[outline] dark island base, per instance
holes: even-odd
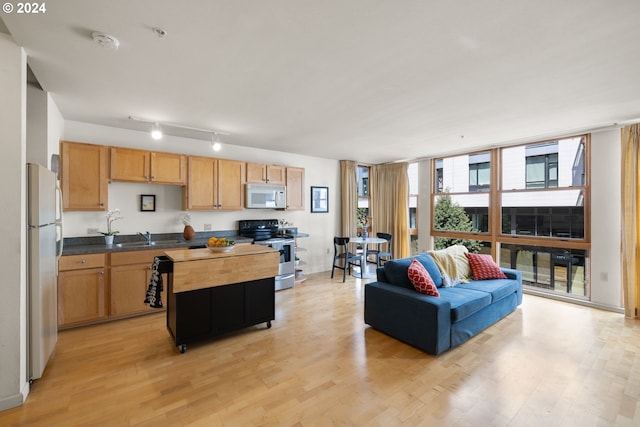
[[[202,340],[261,323],[266,322],[269,329],[271,325],[271,321],[275,319],[275,281],[273,277],[246,282],[176,293],[173,292],[173,274],[169,272],[168,277],[167,302],[167,328],[182,353],[186,351],[186,345],[191,342]]]

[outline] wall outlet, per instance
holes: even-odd
[[[212,225],[210,224],[204,224],[204,231],[211,231],[212,227]]]
[[[88,234],[97,234],[99,233],[99,229],[97,228],[88,228],[87,231]]]

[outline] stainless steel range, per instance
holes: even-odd
[[[280,260],[278,274],[275,281],[275,290],[291,288],[295,285],[295,242],[293,238],[281,235],[279,232],[279,224],[277,219],[269,219],[265,220],[240,220],[238,226],[240,236],[253,238],[253,243],[272,247],[280,251]]]

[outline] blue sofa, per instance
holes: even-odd
[[[508,279],[475,280],[452,287],[442,287],[443,278],[432,257],[426,252],[415,257],[422,263],[438,288],[441,297],[429,296],[416,291],[409,280],[407,271],[412,259],[408,258],[387,261],[384,266],[377,269],[377,281],[365,285],[364,316],[365,323],[382,332],[433,355],[440,354],[463,343],[515,310],[522,301],[522,276],[520,271],[501,268]]]

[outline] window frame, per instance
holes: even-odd
[[[432,237],[457,238],[492,242],[492,254],[496,260],[498,247],[502,243],[538,246],[550,246],[562,249],[581,249],[590,251],[591,247],[590,208],[590,145],[591,139],[589,134],[580,134],[560,138],[523,144],[512,145],[435,158],[431,159],[432,180],[430,197],[431,207],[430,233]],[[437,197],[445,194],[452,195],[477,194],[483,192],[452,192],[438,191],[438,173],[437,162],[449,157],[468,156],[490,152],[490,182],[488,212],[488,232],[468,232],[439,230],[434,227],[434,210]],[[549,236],[525,236],[506,234],[502,232],[502,195],[510,193],[531,192],[548,192],[565,191],[569,189],[581,191],[584,211],[584,238],[568,238]],[[579,186],[571,185],[562,187],[509,189],[503,189],[502,164],[503,151],[507,149],[520,146],[525,147],[567,140],[573,138],[582,138],[580,150],[584,157],[583,184]]]

